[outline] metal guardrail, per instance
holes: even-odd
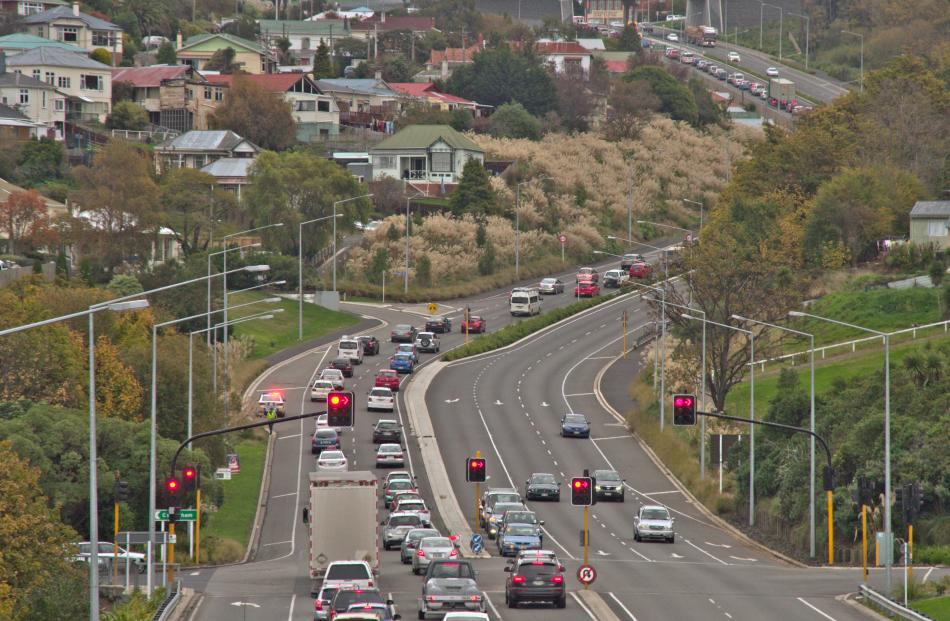
[[[933,621],[931,617],[927,616],[905,607],[873,589],[861,584],[859,587],[861,595],[873,606],[899,618],[914,621]]]
[[[850,347],[851,353],[855,352],[858,344],[878,340],[882,340],[882,336],[870,336],[815,348],[815,353],[821,355],[821,359],[825,359],[826,353],[837,348]],[[919,331],[942,327],[945,334],[950,332],[950,319],[938,322],[932,323],[896,331],[888,333],[891,337],[903,334],[911,334],[911,339],[916,339]],[[791,359],[793,365],[796,358],[802,357],[805,362],[811,350],[801,351],[764,359],[757,360],[753,363],[759,366],[763,372],[766,364]]]
[[[158,608],[153,618],[153,621],[167,621],[176,608],[181,596],[181,581],[177,580],[172,586],[172,590]]]

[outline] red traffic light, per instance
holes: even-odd
[[[674,407],[684,407],[689,408],[693,406],[693,396],[678,396],[674,398]]]
[[[327,395],[327,404],[328,424],[332,427],[346,427],[354,425],[354,406],[353,397],[351,392],[333,391]]]
[[[689,426],[695,424],[696,412],[696,399],[694,395],[688,394],[677,394],[673,396],[673,424],[676,426]]]
[[[594,504],[593,485],[592,477],[573,477],[571,481],[571,504],[574,506],[590,506]]]
[[[589,479],[583,478],[585,479],[574,479],[573,484],[574,488],[580,490],[584,489],[588,489],[590,485]]]
[[[193,467],[185,467],[182,472],[183,478],[187,481],[194,480],[196,476],[196,469]]]
[[[484,458],[467,458],[467,465],[466,480],[470,482],[485,482],[487,478],[486,474],[487,463]]]
[[[166,490],[170,493],[175,493],[179,491],[181,486],[180,482],[177,478],[171,477],[166,480],[165,486]]]
[[[334,393],[329,398],[329,405],[336,407],[346,407],[349,403],[349,398],[346,394],[340,393]]]

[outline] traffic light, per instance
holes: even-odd
[[[195,491],[198,486],[199,472],[197,466],[187,465],[182,469],[183,489],[185,491]]]
[[[354,425],[354,417],[353,396],[352,392],[334,391],[329,393],[327,398],[328,416],[328,426],[333,427],[349,427]]]
[[[868,478],[863,476],[858,477],[857,486],[853,494],[853,499],[858,506],[870,506],[873,504],[874,494],[874,482]]]
[[[574,477],[571,481],[571,504],[574,506],[592,506],[594,497],[594,485],[592,477]]]
[[[695,425],[696,417],[696,399],[694,395],[688,394],[677,394],[673,396],[673,422],[674,426],[691,426]]]
[[[471,482],[485,482],[486,478],[487,464],[485,458],[467,458],[466,477],[466,481]]]
[[[921,508],[922,508],[923,500],[921,490],[919,484],[915,483],[908,483],[903,485],[903,489],[899,488],[897,490],[898,497],[897,500],[902,508],[904,520],[906,524],[914,524]]]
[[[172,476],[166,479],[164,487],[166,499],[171,507],[173,505],[179,500],[181,489],[181,482],[177,477]]]
[[[116,480],[114,487],[114,496],[116,504],[127,501],[129,500],[130,492],[128,482],[120,480]]]

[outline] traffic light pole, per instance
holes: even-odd
[[[589,506],[585,505],[584,507],[583,522],[584,543],[583,554],[583,561],[584,565],[589,565],[589,559]],[[588,584],[584,582],[583,589],[588,590]]]
[[[480,482],[476,482],[475,486],[474,507],[474,514],[473,531],[477,533],[479,530],[479,511],[480,489]],[[480,450],[477,450],[475,455],[477,459],[481,457]],[[467,329],[466,334],[467,336]]]
[[[868,555],[867,534],[867,505],[862,503],[861,510],[862,538],[862,556],[863,578],[864,583],[867,584],[868,580],[867,553]]]
[[[830,450],[824,439],[816,433],[808,429],[769,421],[749,419],[711,412],[705,412],[696,410],[696,414],[720,419],[753,424],[806,434],[814,438],[820,443],[826,454],[827,464],[824,475],[824,485],[827,497],[828,507],[828,564],[833,566],[833,479],[832,458]]]

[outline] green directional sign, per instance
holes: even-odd
[[[179,509],[176,513],[176,522],[192,522],[197,520],[197,509]],[[169,514],[167,509],[155,510],[155,520],[160,521],[169,521]]]

